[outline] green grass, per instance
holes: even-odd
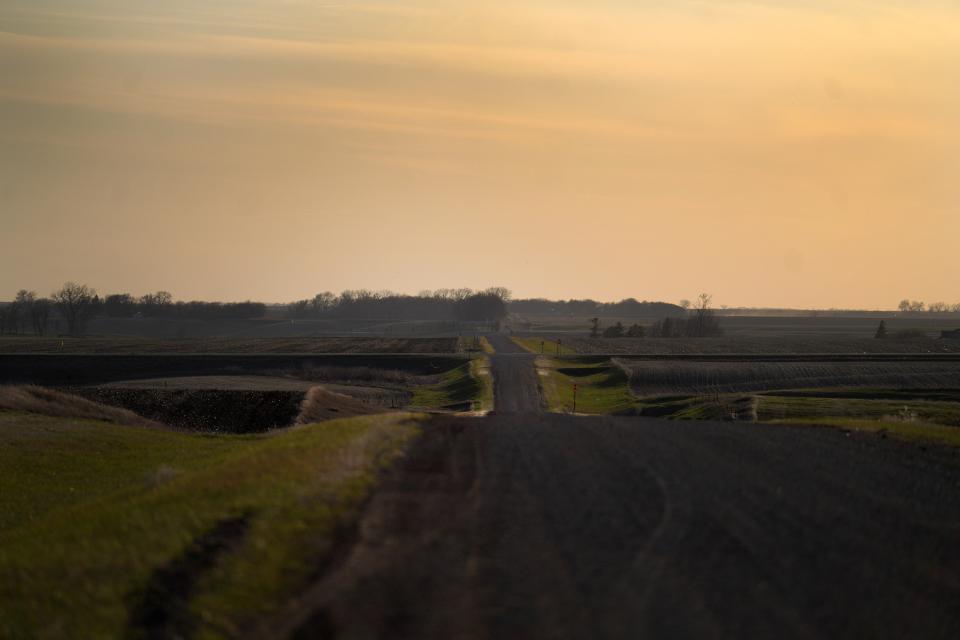
[[[489,371],[489,360],[485,357],[477,357],[462,365],[443,374],[438,383],[414,388],[411,405],[418,408],[429,409],[470,407],[474,410],[490,410],[493,405],[492,381]]]
[[[631,394],[625,373],[618,367],[605,360],[600,361],[585,359],[574,361],[543,357],[536,360],[542,394],[550,412],[569,412],[573,410],[573,385],[577,383],[576,413],[593,414],[624,414],[633,413],[638,404],[636,398]]]
[[[540,337],[512,337],[511,339],[517,344],[531,353],[541,354],[541,343],[543,343],[544,355],[551,356],[566,356],[575,354],[576,352],[568,346],[562,343],[562,338],[558,353],[558,347],[556,339],[551,339]]]
[[[935,402],[911,400],[897,401],[882,399],[828,397],[793,397],[764,394],[757,396],[758,402],[757,412],[759,421],[771,421],[797,417],[812,418],[830,417],[835,418],[880,419],[890,416],[898,416],[902,414],[913,416],[920,421],[956,427],[960,427],[960,403],[950,402]]]
[[[858,431],[863,431],[888,434],[898,438],[909,440],[939,443],[954,446],[960,446],[960,429],[943,425],[918,422],[910,422],[886,420],[876,420],[849,418],[830,418],[798,419],[774,420],[769,424],[793,424],[830,427]]]
[[[751,394],[717,394],[710,396],[668,396],[644,399],[640,404],[640,414],[674,419],[713,420],[729,419],[733,413],[755,411],[755,420],[761,423],[822,425],[861,430],[886,431],[898,436],[960,445],[960,402],[916,398],[935,397],[955,399],[954,391],[866,390],[850,390],[852,397],[843,397],[843,389],[811,390]],[[879,397],[869,397],[870,392]]]
[[[0,602],[0,637],[120,637],[135,603],[156,571],[182,556],[195,540],[229,518],[246,518],[247,529],[197,580],[187,607],[202,636],[233,636],[270,615],[312,580],[311,572],[324,560],[339,531],[355,519],[380,470],[390,463],[418,432],[423,415],[393,414],[345,419],[259,436],[212,436],[0,411]]]

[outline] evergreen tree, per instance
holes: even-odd
[[[881,320],[877,330],[875,334],[875,339],[883,339],[887,338],[887,329],[884,320]]]

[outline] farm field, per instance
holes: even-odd
[[[5,637],[234,636],[275,613],[310,582],[317,568],[327,562],[356,516],[377,475],[395,459],[407,442],[418,434],[422,418],[412,414],[394,414],[334,421],[260,436],[208,436],[98,421],[0,411],[0,484],[18,490],[0,492],[0,584],[4,585],[0,634]]]
[[[740,362],[648,361],[581,356],[566,358],[537,358],[542,401],[548,411],[564,413],[573,412],[573,385],[577,385],[577,413],[608,415],[638,415],[684,420],[729,420],[781,424],[812,424],[882,432],[945,443],[960,444],[960,362]]]
[[[895,362],[834,362],[710,361],[682,360],[632,360],[628,358],[615,358],[614,361],[626,371],[632,391],[640,397],[669,394],[701,394],[811,388],[852,387],[907,389],[943,389],[960,388],[960,362],[915,361]]]
[[[119,337],[92,337],[73,338],[18,336],[2,336],[0,340],[0,354],[56,353],[73,354],[237,354],[306,353],[329,354],[434,354],[455,353],[460,350],[458,338],[321,337],[269,338],[233,338],[215,337],[200,339],[158,339]]]
[[[759,312],[755,315],[727,315],[718,311],[718,318],[726,336],[730,338],[854,338],[871,339],[882,319],[891,333],[906,330],[917,330],[932,338],[938,337],[941,331],[960,328],[960,314],[919,314],[901,315],[891,312],[885,312],[862,315],[763,315]],[[561,318],[546,316],[530,316],[516,319],[510,326],[520,335],[576,335],[586,338],[590,327],[590,316]],[[653,317],[603,317],[601,321],[601,329],[620,321],[625,327],[637,323],[648,327],[661,318]]]
[[[594,338],[570,336],[562,336],[564,348],[578,354],[633,355],[700,355],[723,354],[754,355],[823,354],[907,354],[960,353],[960,341],[925,338],[876,340],[871,336],[865,337],[826,335],[786,335],[782,336],[729,336],[717,338]],[[517,338],[528,344],[536,344],[539,351],[539,337]]]

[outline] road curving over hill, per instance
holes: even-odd
[[[357,534],[337,566],[287,611],[269,635],[311,637],[407,638],[702,638],[717,637],[842,638],[960,638],[960,455],[958,451],[837,430],[733,423],[671,422],[652,419],[525,414],[480,418],[434,417],[406,458],[388,475],[366,511]]]

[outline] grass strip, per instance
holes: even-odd
[[[0,561],[0,637],[119,637],[130,631],[144,611],[178,611],[176,619],[160,620],[178,635],[233,636],[275,610],[310,582],[344,530],[349,529],[378,475],[419,431],[423,415],[391,414],[344,419],[257,436],[213,436],[12,412],[0,412]],[[173,599],[183,596],[155,589],[159,583],[186,575],[190,578],[186,601],[163,602],[158,593]],[[230,543],[219,540],[231,531]]]

